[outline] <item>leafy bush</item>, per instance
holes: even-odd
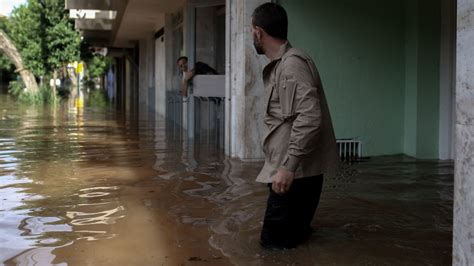
[[[55,104],[57,101],[57,96],[53,92],[49,86],[41,86],[38,92],[33,94],[28,91],[25,87],[22,81],[11,81],[9,84],[9,93],[18,99],[19,102],[25,104],[43,105],[46,104]]]
[[[95,55],[90,58],[87,62],[88,73],[91,79],[95,78],[100,77],[106,74],[107,71],[110,66],[112,58],[106,57],[99,55]]]
[[[108,98],[105,91],[103,90],[91,90],[89,94],[87,105],[91,107],[98,107],[103,108],[108,106],[109,104]]]

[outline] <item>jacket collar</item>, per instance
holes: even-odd
[[[282,44],[275,58],[265,66],[263,70],[263,74],[264,80],[269,76],[271,72],[274,68],[279,62],[282,58],[292,47],[289,41],[285,42],[287,43]]]
[[[292,48],[291,42],[287,41],[282,45],[281,45],[279,50],[276,56],[272,61],[276,61],[281,59],[286,52]]]

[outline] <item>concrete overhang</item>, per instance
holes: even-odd
[[[128,0],[66,0],[66,9],[69,9],[70,17],[76,19],[75,24],[77,30],[81,32],[81,34],[87,42],[93,45],[112,46],[116,32],[120,25],[123,13],[128,3]]]
[[[113,28],[113,22],[112,20],[100,19],[91,20],[83,19],[76,19],[75,22],[75,28],[78,30],[88,30],[107,31],[111,31]]]
[[[74,19],[105,19],[112,20],[116,19],[117,13],[117,11],[113,11],[111,10],[107,11],[97,10],[86,10],[76,9],[72,9],[70,10],[69,11],[69,18]]]
[[[122,3],[127,1],[125,0],[64,0],[66,1],[65,8],[69,10],[73,9],[82,10],[117,10],[124,4]]]

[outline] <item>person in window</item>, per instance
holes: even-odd
[[[179,69],[182,76],[181,86],[180,91],[181,96],[186,97],[188,96],[188,88],[189,84],[196,75],[216,75],[219,73],[215,69],[211,67],[207,64],[202,62],[196,62],[192,70],[188,71],[188,58],[185,56],[181,56],[183,57],[178,58],[177,63]]]

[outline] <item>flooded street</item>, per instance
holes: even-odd
[[[265,251],[257,244],[267,195],[266,186],[253,182],[262,164],[258,162],[246,163],[228,158],[212,143],[188,143],[177,130],[162,120],[133,118],[110,109],[87,109],[77,114],[61,109],[20,106],[4,95],[0,95],[0,261],[7,265],[274,265],[451,265],[452,229],[453,167],[451,162],[421,161],[401,156],[380,157],[345,167],[338,176],[327,178],[314,224],[316,230],[308,243],[294,250],[282,251]]]

